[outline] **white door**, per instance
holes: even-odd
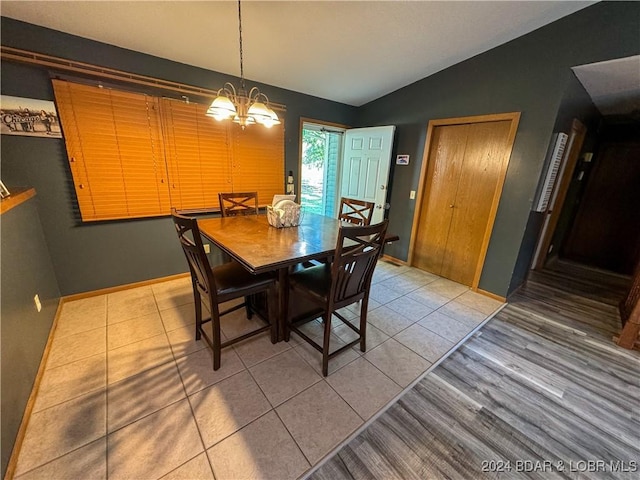
[[[395,126],[382,126],[352,129],[345,131],[343,159],[340,176],[341,196],[372,202],[376,204],[371,222],[372,224],[382,222],[384,215],[391,160],[391,155]]]

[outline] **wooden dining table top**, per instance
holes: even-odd
[[[275,228],[269,225],[266,215],[253,215],[197,219],[201,233],[222,250],[234,258],[252,273],[259,273],[276,270],[309,260],[325,258],[331,255],[335,249],[340,227],[344,223],[337,219],[307,212],[304,215],[300,225],[296,227]]]

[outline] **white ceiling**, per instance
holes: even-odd
[[[594,3],[590,1],[260,1],[243,0],[242,7],[244,74],[248,79],[356,106],[363,104],[536,29]],[[2,1],[0,7],[2,15],[117,46],[224,73],[239,76],[239,59],[237,3],[233,1]]]
[[[588,93],[601,114],[605,116],[616,115],[629,115],[636,112],[640,112],[640,56],[635,56],[573,67],[573,71]]]

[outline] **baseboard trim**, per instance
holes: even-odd
[[[391,256],[384,254],[383,253],[382,260],[401,266],[407,266],[408,264],[407,262]]]
[[[127,284],[96,290],[69,295],[62,297],[63,302],[73,301],[92,297],[105,294],[113,293],[130,289],[161,283],[168,281],[175,280],[189,276],[190,272],[187,272],[178,274]]]
[[[502,302],[506,304],[507,300],[506,297],[501,296],[485,290],[480,289],[476,289],[477,293],[479,293],[483,295]]]
[[[4,480],[12,480],[15,474],[19,455],[33,409],[35,403],[50,351],[53,339],[64,301],[60,298],[48,337],[30,395],[26,404],[22,419],[16,437],[5,475]]]

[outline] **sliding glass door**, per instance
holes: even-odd
[[[328,216],[335,216],[339,194],[339,176],[342,151],[342,142],[344,130],[337,127],[307,122],[303,122],[302,137],[302,153],[300,174],[301,178],[301,185],[300,200],[306,211]]]

